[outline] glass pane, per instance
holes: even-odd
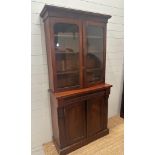
[[[58,85],[57,83],[58,87],[59,88],[70,87],[75,86],[79,84],[79,73],[75,73],[65,74],[59,74],[61,73],[57,74]]]
[[[86,69],[87,79],[86,77],[87,82],[94,82],[101,81],[102,79],[103,57],[103,28],[98,26],[89,25],[86,30],[87,38],[87,52],[86,65]]]
[[[98,69],[87,69],[87,82],[92,83],[96,82],[101,80],[102,72],[102,70],[97,68]]]
[[[67,87],[79,85],[80,81],[79,75],[80,73],[79,64],[79,29],[77,25],[73,24],[60,23],[56,23],[54,26],[54,39],[56,55],[56,66],[57,78],[57,82],[58,88],[62,88]]]

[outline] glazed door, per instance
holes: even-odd
[[[62,90],[78,88],[82,87],[82,73],[81,68],[82,62],[81,58],[82,50],[82,27],[80,21],[71,19],[52,18],[51,20],[52,24],[52,33],[53,41],[52,45],[53,53],[53,57],[54,79],[55,83],[54,83],[56,91],[57,90]]]
[[[86,102],[84,101],[78,101],[80,102],[73,103],[70,105],[65,107],[64,111],[65,113],[65,127],[64,131],[66,128],[66,140],[67,144],[71,144],[81,140],[85,138],[86,136]]]
[[[101,83],[105,81],[104,76],[105,78],[105,56],[106,50],[105,52],[106,46],[106,25],[103,23],[99,23],[87,21],[84,25],[83,27],[84,37],[84,56],[85,54],[84,61],[84,76],[85,84],[86,86],[90,86],[96,84]]]
[[[107,128],[107,112],[108,108],[106,103],[105,102],[104,97],[100,96],[98,96],[87,100],[87,135],[88,137],[92,136],[101,131]]]

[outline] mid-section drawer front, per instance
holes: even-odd
[[[59,107],[68,105],[68,104],[79,101],[83,101],[93,97],[100,96],[105,96],[106,95],[106,91],[104,90],[101,91],[89,93],[83,94],[78,95],[80,94],[76,95],[76,93],[74,96],[61,98],[62,99],[58,99],[58,105]]]

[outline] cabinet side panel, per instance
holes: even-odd
[[[51,48],[51,39],[50,24],[50,20],[48,19],[47,18],[44,22],[45,37],[46,42],[46,46],[47,56],[48,68],[49,82],[50,89],[54,90],[53,79],[53,70],[52,65],[53,67],[52,63],[52,59]]]
[[[52,123],[53,133],[53,137],[54,141],[56,144],[56,145],[60,146],[59,131],[58,121],[58,117],[57,106],[56,107],[57,101],[52,94],[50,94],[50,98],[51,110]]]
[[[108,98],[106,95],[103,100],[103,110],[102,108],[103,112],[102,114],[103,122],[103,129],[107,129],[108,119]]]
[[[103,107],[104,105],[103,112],[103,123],[104,121],[103,128],[106,129],[107,128],[108,120],[108,100],[110,92],[110,88],[109,88],[107,89],[106,90],[106,95],[104,97],[104,102]]]
[[[104,24],[104,33],[103,31],[104,35],[105,39],[104,38],[103,47],[103,52],[104,50],[103,57],[103,63],[104,61],[103,68],[103,81],[105,84],[105,78],[106,74],[105,76],[106,70],[106,46],[107,42],[106,44],[107,40],[107,24]]]

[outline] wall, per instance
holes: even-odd
[[[48,76],[47,67],[46,52],[44,36],[43,24],[39,16],[39,14],[45,4],[68,7],[69,8],[73,8],[82,10],[95,12],[109,14],[113,16],[109,21],[108,25],[107,42],[107,59],[106,66],[107,64],[106,71],[106,82],[112,84],[113,86],[110,96],[109,101],[109,117],[119,114],[122,87],[123,69],[123,0],[63,0],[32,0],[32,60],[32,118],[32,155],[43,155],[42,144],[51,141],[52,133],[52,129],[51,124],[49,96],[47,91],[48,89]]]

